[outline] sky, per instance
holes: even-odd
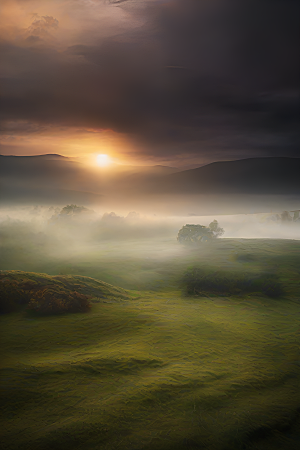
[[[163,164],[178,167],[204,164],[215,161],[267,156],[299,156],[299,104],[299,0],[2,0],[0,9],[1,69],[1,155],[28,155],[52,153],[81,158],[90,158],[93,154],[106,153],[116,162],[127,164]]]

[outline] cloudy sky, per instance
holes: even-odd
[[[126,163],[184,165],[260,156],[299,156],[299,0],[1,0],[1,83],[2,87],[1,130],[1,154],[27,155],[32,154],[57,153],[67,156],[88,157],[97,153],[107,153],[117,161]]]

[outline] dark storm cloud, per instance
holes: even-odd
[[[26,48],[9,43],[2,44],[4,58],[3,99],[3,118],[7,120],[26,120],[39,123],[107,128],[126,133],[147,144],[152,153],[169,153],[212,151],[218,149],[244,151],[247,155],[256,150],[265,154],[279,154],[285,152],[296,156],[299,143],[297,131],[299,115],[299,2],[295,0],[246,0],[242,2],[233,0],[175,0],[166,2],[159,1],[145,2],[145,8],[136,8],[132,2],[111,2],[127,9],[132,21],[142,17],[146,20],[143,25],[90,45],[76,44],[61,52],[46,47],[30,46]],[[46,16],[34,20],[35,31],[42,27],[45,32],[58,25],[55,18]],[[41,36],[39,30],[29,36]]]

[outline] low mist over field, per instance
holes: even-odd
[[[0,208],[0,226],[1,232],[12,241],[31,236],[34,242],[35,235],[39,239],[58,239],[77,245],[99,243],[106,241],[117,241],[129,239],[130,241],[151,240],[154,244],[162,239],[175,241],[179,230],[184,224],[202,224],[206,226],[213,220],[217,220],[221,224],[225,231],[223,238],[256,238],[300,239],[300,229],[299,210],[289,211],[284,211],[277,213],[263,213],[251,214],[200,216],[194,214],[186,215],[174,215],[144,214],[132,210],[127,213],[110,211],[105,212],[100,210],[87,208],[80,205],[50,206],[36,205],[5,208]]]
[[[178,216],[151,214],[145,214],[134,211],[126,213],[97,210],[75,205],[57,206],[39,206],[3,207],[0,212],[1,269],[41,270],[52,273],[69,270],[73,273],[95,273],[98,264],[109,259],[122,261],[128,258],[136,258],[141,261],[146,261],[152,258],[171,261],[186,252],[186,248],[177,241],[178,232],[186,224],[199,224],[207,227],[213,220],[217,220],[219,224],[224,230],[224,235],[218,240],[237,239],[277,239],[300,240],[300,228],[299,211],[272,213],[202,216],[191,215],[187,216]],[[209,252],[210,243],[205,243],[197,247],[200,255]],[[72,269],[66,268],[73,258],[78,260]],[[67,265],[64,269],[60,268],[63,264]]]

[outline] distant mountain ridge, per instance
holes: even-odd
[[[179,172],[168,175],[164,181],[156,188],[162,192],[171,193],[198,193],[265,194],[300,194],[300,158],[276,157],[270,157],[266,158],[253,158],[231,161],[216,162],[197,168]]]
[[[40,155],[0,155],[0,158],[26,158],[31,159],[29,158],[35,159],[54,160],[66,160],[70,158],[57,154],[42,154]]]
[[[0,196],[1,204],[6,206],[20,203],[29,204],[34,203],[43,204],[51,204],[60,205],[73,204],[88,205],[101,204],[103,197],[101,194],[97,194],[92,192],[78,191],[66,189],[50,189],[38,188],[34,189],[18,187],[15,188],[10,186],[3,189],[0,184],[0,191],[2,191]],[[4,195],[1,195],[3,191]]]
[[[124,199],[154,197],[163,195],[174,196],[209,195],[300,195],[300,158],[276,157],[243,159],[241,160],[216,162],[199,167],[182,171],[173,167],[164,166],[118,167],[107,170],[95,167],[89,167],[59,155],[39,155],[35,156],[0,156],[0,201],[5,203],[21,201],[21,203],[33,201],[62,204],[69,199],[74,203],[87,204],[99,203],[104,197],[109,198],[113,196],[123,202]]]

